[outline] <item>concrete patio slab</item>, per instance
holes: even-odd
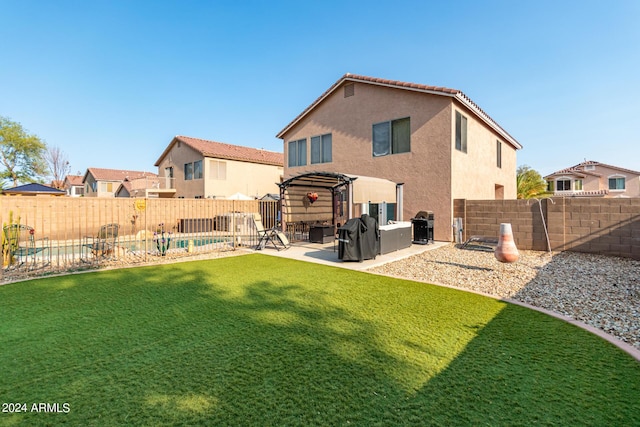
[[[338,258],[338,244],[330,243],[323,244],[319,243],[301,242],[294,242],[289,249],[279,251],[272,247],[267,246],[263,249],[256,252],[268,255],[299,260],[355,270],[364,270],[391,262],[395,261],[449,244],[448,242],[436,242],[425,245],[413,244],[409,247],[404,249],[377,256],[375,259],[365,260],[361,262],[353,261],[343,261]]]

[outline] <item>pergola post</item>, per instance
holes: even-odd
[[[353,181],[349,181],[347,185],[348,203],[348,219],[352,219],[353,217]]]

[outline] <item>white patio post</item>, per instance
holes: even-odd
[[[396,184],[396,221],[400,222],[403,221],[403,183],[398,183],[400,184]]]

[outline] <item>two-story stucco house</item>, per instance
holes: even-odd
[[[342,77],[276,135],[284,141],[285,163],[285,179],[304,173],[322,171],[376,177],[404,184],[403,216],[405,220],[414,216],[420,211],[433,211],[435,219],[434,236],[436,240],[452,241],[453,200],[458,198],[479,199],[516,199],[516,151],[523,147],[518,142],[477,105],[459,90],[347,74]]]
[[[240,193],[247,196],[257,198],[269,193],[276,193],[283,174],[283,154],[276,152],[183,136],[175,136],[155,164],[160,176],[173,180],[176,191],[176,197],[191,198],[218,198],[225,199]]]
[[[548,190],[556,196],[562,196],[579,197],[583,196],[594,197],[640,197],[640,172],[598,162],[586,160],[574,166],[555,172],[544,177],[548,184]]]
[[[88,168],[83,178],[84,192],[84,197],[115,197],[115,193],[123,182],[136,179],[157,178],[156,174],[151,172],[124,170],[96,168]]]

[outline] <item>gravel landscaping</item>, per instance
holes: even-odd
[[[572,252],[551,253],[532,251],[520,251],[520,259],[514,264],[503,264],[497,261],[491,251],[459,249],[452,244],[368,270],[376,273],[454,287],[502,298],[508,298],[559,313],[598,328],[610,334],[640,350],[640,261],[630,259]]]

